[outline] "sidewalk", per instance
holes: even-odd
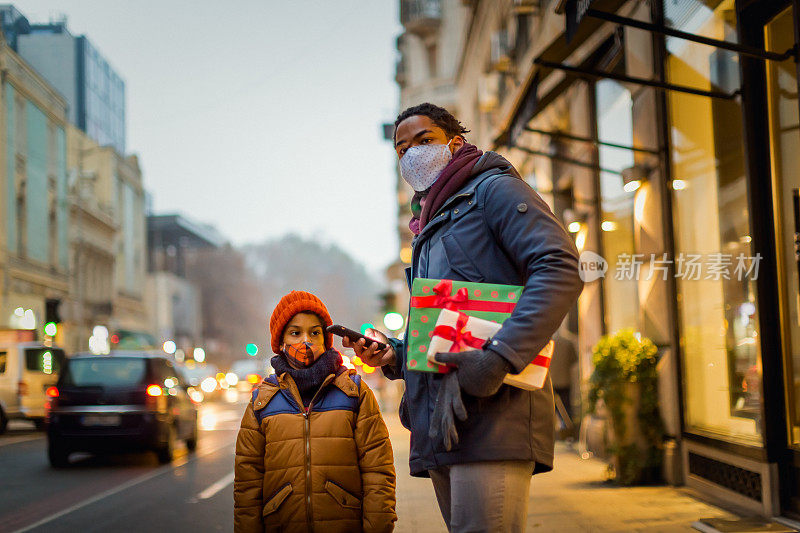
[[[594,459],[584,460],[560,442],[556,448],[556,460],[554,472],[534,476],[530,495],[528,531],[537,532],[669,532],[692,531],[691,523],[699,519],[716,517],[734,519],[735,515],[692,498],[684,489],[666,486],[622,488],[604,483],[606,466],[603,462]],[[387,412],[384,416],[388,426],[394,449],[397,478],[397,533],[447,533],[438,509],[430,479],[410,478],[408,469],[409,433],[401,425],[396,414]]]

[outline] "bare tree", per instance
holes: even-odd
[[[229,244],[221,248],[198,250],[187,263],[187,278],[199,287],[201,296],[203,335],[209,345],[218,347],[215,354],[215,363],[223,363],[247,357],[244,349],[247,344],[253,342],[262,346],[268,327],[268,316],[265,306],[264,290],[254,273],[248,268],[244,255]]]
[[[303,290],[311,292],[320,297],[328,308],[334,321],[357,329],[360,324],[374,318],[379,308],[378,285],[363,266],[334,244],[324,244],[292,234],[279,238],[243,248],[248,264],[255,273],[264,290],[265,306],[270,313],[282,296],[292,290]]]

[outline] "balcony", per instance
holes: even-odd
[[[427,36],[438,30],[442,16],[441,0],[401,0],[400,9],[400,16],[401,22],[407,31],[423,37]]]

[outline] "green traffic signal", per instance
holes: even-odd
[[[367,322],[367,323],[362,324],[360,328],[361,335],[366,334],[367,329],[373,329],[376,327],[371,323]]]
[[[52,337],[56,336],[57,332],[57,324],[54,322],[48,322],[44,327],[44,331],[45,335]]]
[[[258,352],[258,348],[256,344],[252,343],[248,343],[246,347],[246,353],[251,356],[256,356]]]

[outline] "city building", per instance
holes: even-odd
[[[46,321],[59,321],[60,306],[69,291],[69,252],[67,226],[68,215],[66,151],[67,101],[8,45],[0,30],[0,198],[0,328],[16,328],[35,329],[41,338]],[[57,332],[56,341],[61,342],[63,332]]]
[[[469,0],[468,30],[457,77],[455,114],[472,130],[469,140],[507,156],[573,232],[584,263],[607,264],[606,275],[587,281],[570,325],[578,331],[580,381],[584,387],[592,370],[591,351],[600,336],[630,326],[659,346],[660,404],[666,431],[665,476],[673,484],[686,484],[712,500],[768,516],[800,517],[800,387],[800,321],[796,236],[800,226],[800,138],[797,59],[800,22],[796,1],[700,0],[621,1]],[[602,420],[585,418],[584,434],[599,434]]]
[[[110,145],[123,156],[126,152],[125,83],[119,75],[86,36],[73,36],[67,28],[66,19],[40,24],[32,24],[17,10],[11,5],[0,5],[0,16],[3,29],[12,48],[56,89],[67,101],[69,122],[84,131],[93,140],[102,146]]]
[[[93,335],[95,328],[107,330],[112,318],[115,295],[115,272],[118,226],[109,196],[99,194],[104,184],[103,175],[84,169],[84,158],[98,146],[73,125],[67,125],[67,165],[70,178],[69,189],[69,218],[71,276],[67,318],[68,336],[63,346],[73,353],[90,349],[89,340]],[[103,344],[110,348],[110,342]]]
[[[147,287],[149,307],[152,311],[151,328],[160,344],[171,340],[180,352],[176,352],[176,358],[180,360],[193,353],[194,348],[203,347],[210,354],[214,347],[204,346],[200,288],[187,279],[187,267],[205,250],[222,247],[224,241],[214,228],[194,223],[181,215],[150,215],[147,219],[148,265]]]
[[[150,347],[153,343],[144,301],[145,277],[145,198],[137,156],[124,156],[124,85],[84,37],[71,37],[64,22],[33,26],[15,7],[3,4],[0,8],[0,27],[5,38],[0,43],[3,111],[0,115],[0,159],[4,197],[0,212],[4,230],[0,242],[0,260],[4,274],[1,280],[0,327],[42,328],[47,321],[59,323],[55,340],[71,351],[85,351],[92,345],[109,347],[112,339],[135,340],[121,345]]]
[[[461,0],[402,0],[399,4],[401,21],[404,31],[397,39],[398,59],[396,65],[396,81],[400,88],[399,110],[424,102],[430,102],[452,110],[457,110],[456,78],[465,37],[468,9]],[[396,185],[398,217],[397,226],[399,249],[398,259],[387,268],[386,276],[389,282],[389,289],[385,296],[386,311],[403,310],[401,302],[407,301],[409,295],[404,270],[410,264],[412,235],[408,226],[411,218],[410,201],[414,191],[400,176],[398,171]],[[394,129],[393,122],[384,127],[384,138],[393,145]]]
[[[145,234],[145,195],[137,155],[123,157],[111,146],[101,146],[82,131],[70,125],[67,130],[67,158],[70,181],[70,218],[72,281],[69,316],[76,326],[70,348],[85,351],[97,328],[100,336],[108,334],[109,343],[130,347],[152,346],[154,342],[151,337],[149,314],[145,304],[146,239]],[[110,338],[115,335],[116,343],[110,343]]]

